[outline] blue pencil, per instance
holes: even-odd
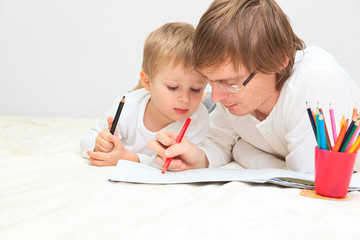
[[[320,112],[319,117],[319,127],[320,137],[320,141],[321,149],[327,150],[326,138],[325,133],[325,129],[323,116]]]
[[[320,128],[318,127],[316,127],[317,134],[317,138],[318,148],[321,148],[321,143],[320,132]],[[319,126],[319,111],[317,107],[316,112],[316,126]]]

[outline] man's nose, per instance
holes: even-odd
[[[217,85],[219,84],[212,84],[212,88],[211,97],[212,102],[216,103],[226,98],[227,98],[228,94],[227,90],[224,89],[219,86]]]

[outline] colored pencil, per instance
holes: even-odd
[[[334,109],[332,107],[331,102],[330,105],[329,110],[330,116],[332,129],[333,139],[333,143],[335,144],[337,137],[336,122],[335,124]]]
[[[344,124],[343,124],[338,137],[334,145],[333,150],[334,152],[338,152],[340,148],[342,142],[346,133],[348,124],[348,119],[344,121]]]
[[[360,145],[360,133],[357,137],[357,138],[354,143],[351,147],[348,152],[349,153],[357,152],[356,150]]]
[[[359,143],[354,151],[354,153],[357,153],[358,152],[360,148],[360,144]]]
[[[342,152],[346,150],[343,148],[348,137],[350,133],[351,132],[356,120],[356,118],[355,118],[353,119],[352,120],[349,126],[348,127],[343,140],[342,141],[341,146],[340,144],[339,152]]]
[[[316,126],[317,134],[317,140],[318,148],[321,148],[321,140],[320,135],[319,120],[319,111],[317,107],[316,112],[316,124],[317,128]]]
[[[345,115],[343,115],[341,121],[340,129],[341,129],[345,121]]]
[[[317,139],[317,132],[314,117],[313,119],[313,115],[309,104],[308,103],[307,101],[306,103],[307,111],[310,121],[315,137],[316,141]]]
[[[326,140],[327,149],[330,150],[332,150],[332,148],[329,135],[328,132],[326,123],[324,114],[321,107],[320,109],[319,107],[319,111],[323,117],[324,125],[325,134]]]
[[[348,133],[349,131],[348,136],[345,135],[344,143],[342,147],[340,149],[341,152],[346,152],[347,146],[348,146],[350,141],[356,130],[359,124],[359,121],[356,121],[351,128],[351,130],[349,126]]]
[[[354,125],[354,129],[355,127],[356,129],[351,138],[349,142],[345,151],[346,152],[348,152],[351,147],[353,144],[355,140],[359,133],[360,129],[359,124],[360,126],[360,118],[357,118],[357,120]]]
[[[180,143],[181,142],[186,131],[191,121],[191,119],[189,118],[187,118],[182,129],[181,130],[176,140],[176,143]],[[168,168],[172,160],[172,158],[167,158],[167,159],[164,165],[162,171],[162,173],[163,175]]]
[[[352,118],[353,118],[357,116],[358,107],[356,102],[353,109]]]
[[[328,150],[327,146],[325,133],[324,120],[323,116],[320,112],[319,117],[319,130],[320,134],[319,136],[321,145],[321,149]]]
[[[124,95],[120,102],[118,108],[113,122],[110,130],[110,133],[113,135],[115,131],[122,109],[125,102],[125,97]]]
[[[312,110],[312,113],[315,125],[316,127],[316,120],[315,122],[316,117],[315,110]]]

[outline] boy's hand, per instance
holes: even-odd
[[[113,147],[110,152],[102,152],[88,151],[87,153],[90,157],[90,161],[92,165],[97,166],[113,166],[117,165],[118,160],[121,159],[139,162],[139,160],[137,154],[127,150],[123,145],[120,139],[119,139],[116,134],[115,136],[111,135],[110,140],[113,145]]]
[[[95,140],[95,146],[94,151],[97,152],[102,152],[106,153],[110,152],[113,148],[114,146],[113,141],[111,141],[112,134],[110,132],[111,127],[114,119],[112,117],[108,117],[107,120],[108,124],[108,128],[107,129],[103,129],[98,135]],[[114,135],[117,136],[117,130],[116,128]]]

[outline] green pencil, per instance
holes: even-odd
[[[352,126],[349,132],[348,137],[347,135],[345,140],[344,138],[344,143],[340,150],[340,152],[345,152],[346,149],[356,129],[359,124],[359,121],[356,121],[356,123],[352,125]]]

